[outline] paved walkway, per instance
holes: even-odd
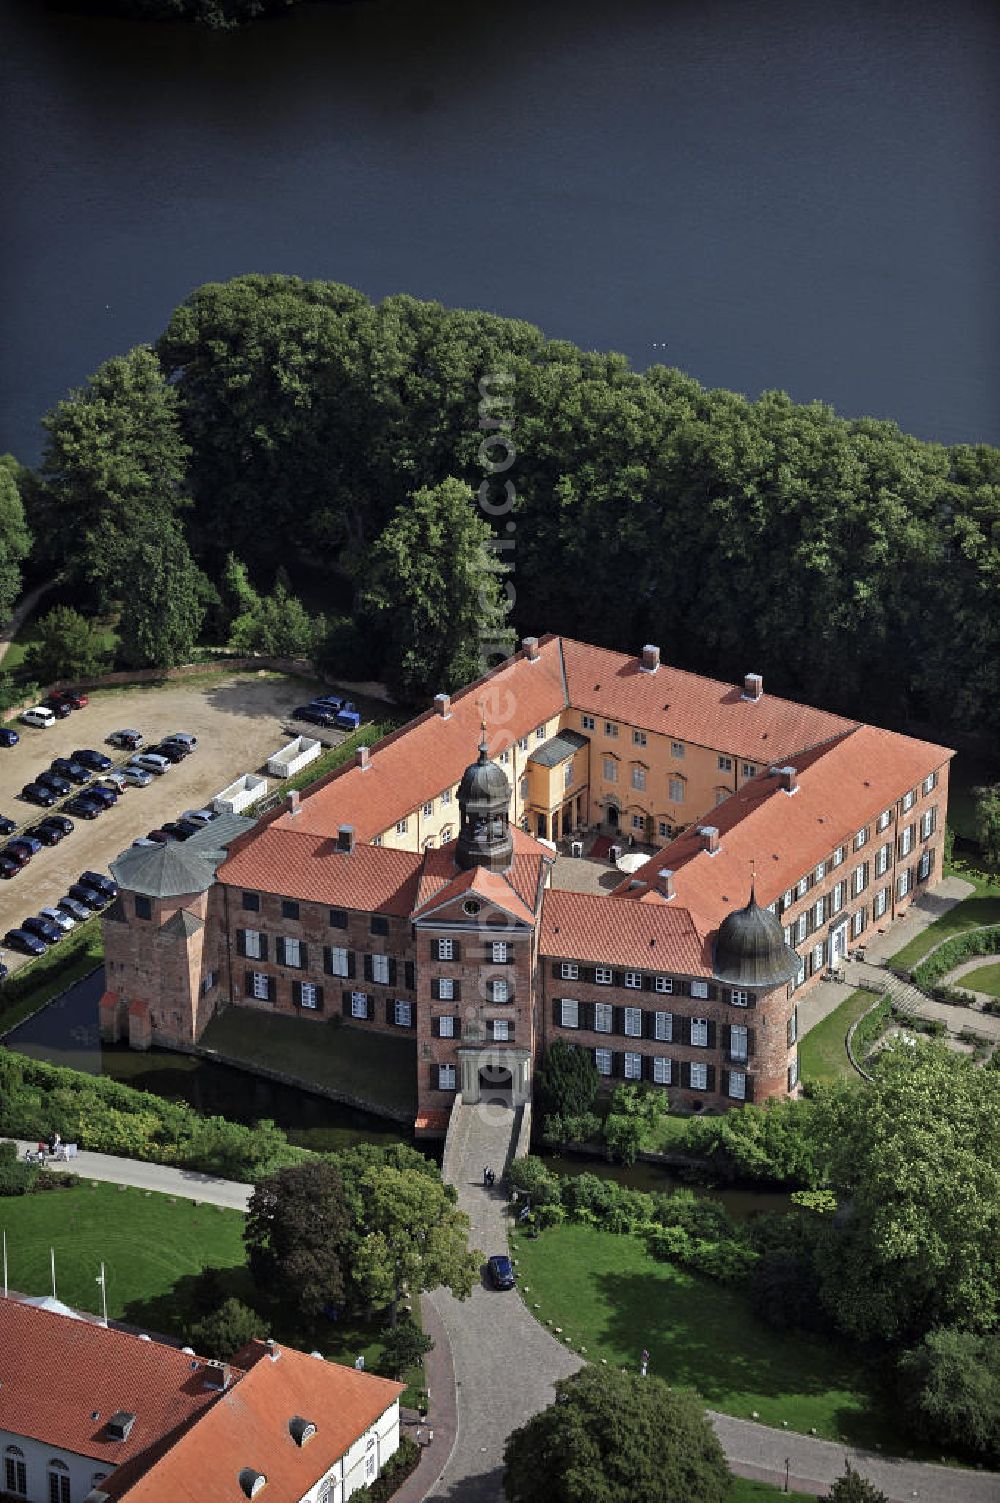
[[[863,936],[867,959],[877,962],[888,960],[938,919],[975,891],[974,884],[956,876],[946,877],[931,890],[921,892],[912,902],[906,916],[893,922],[881,933],[871,929]]]
[[[90,1179],[117,1183],[246,1212],[252,1186],[189,1170],[91,1152],[81,1151],[70,1161],[53,1163],[52,1167]],[[18,1141],[19,1157],[23,1157],[25,1150],[36,1148],[37,1142]]]

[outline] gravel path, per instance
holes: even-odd
[[[72,1160],[52,1164],[54,1168],[86,1178],[122,1184],[246,1212],[253,1187],[189,1170],[80,1150]],[[25,1150],[35,1148],[37,1143],[18,1140],[19,1157],[23,1157]]]

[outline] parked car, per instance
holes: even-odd
[[[64,838],[65,832],[56,827],[40,823],[28,829],[28,834],[45,846],[55,846]]]
[[[341,709],[344,703],[343,697],[335,695],[315,696],[310,702],[310,706],[314,706],[331,710],[335,713]]]
[[[17,827],[16,822],[4,816],[0,816],[0,836],[5,836],[14,831]]]
[[[23,724],[37,728],[51,728],[56,722],[56,717],[52,710],[43,706],[36,706],[22,712],[18,718]]]
[[[5,727],[0,727],[0,747],[10,748],[18,744],[20,739],[19,734],[11,728]]]
[[[313,705],[299,706],[292,713],[292,718],[323,727],[331,728],[336,724],[337,714],[334,710]]]
[[[150,843],[160,845],[170,843],[171,837],[164,829],[156,828],[149,831],[146,838]]]
[[[511,1259],[506,1255],[493,1255],[488,1260],[487,1266],[489,1278],[495,1289],[500,1290],[509,1290],[515,1288],[515,1276]]]
[[[58,757],[50,765],[52,771],[74,783],[81,786],[90,782],[93,774],[85,766],[74,759]]]
[[[93,772],[102,774],[111,770],[113,764],[106,755],[90,748],[75,750],[72,754],[72,759]]]
[[[42,907],[39,911],[39,916],[58,926],[63,932],[67,932],[75,928],[76,919],[69,914],[55,907]]]
[[[28,864],[31,859],[31,852],[23,847],[15,846],[9,844],[2,849],[2,854],[10,860],[16,862],[18,866],[22,868]]]
[[[72,710],[79,710],[89,705],[89,697],[84,693],[67,689],[56,692],[48,697],[52,699],[59,699]]]
[[[117,882],[109,875],[86,869],[79,878],[80,883],[105,891],[111,900],[118,895],[119,889]]]
[[[169,769],[171,763],[165,756],[154,752],[145,752],[132,757],[128,765],[132,765],[157,775],[161,775]]]
[[[8,844],[8,849],[15,847],[26,850],[29,857],[38,853],[42,848],[42,843],[35,837],[27,833],[25,833],[13,838]]]
[[[126,792],[129,785],[129,780],[123,771],[119,769],[114,768],[102,777],[100,781],[101,785],[106,786],[110,786],[120,793]]]
[[[104,808],[112,808],[117,801],[118,795],[116,790],[95,784],[88,788],[83,796],[91,801],[99,804]]]
[[[181,819],[189,821],[203,827],[211,822],[217,817],[216,811],[206,808],[196,810],[187,810],[182,813]]]
[[[122,775],[131,786],[146,787],[152,780],[152,774],[140,767],[129,763],[120,770]]]
[[[68,719],[72,712],[71,707],[60,698],[53,696],[48,696],[41,703],[42,708],[50,710],[57,720]]]
[[[89,909],[73,897],[66,896],[59,900],[57,907],[77,922],[83,922],[90,918],[91,914]]]
[[[193,751],[198,745],[198,738],[188,733],[179,732],[169,734],[163,738],[164,741],[175,742],[186,746],[189,751]]]
[[[156,755],[166,760],[173,765],[182,762],[190,753],[190,748],[180,742],[162,741],[150,749],[149,755]]]
[[[63,931],[57,926],[40,916],[31,916],[22,921],[21,930],[32,934],[43,940],[48,945],[56,944],[63,936]]]
[[[12,858],[0,853],[0,879],[5,880],[10,880],[19,873],[21,869],[21,865]]]
[[[44,942],[32,934],[21,929],[9,929],[4,936],[4,943],[10,948],[30,956],[38,956],[46,953],[47,947]]]
[[[188,837],[180,832],[180,828],[177,822],[173,821],[167,821],[160,828],[162,833],[166,834],[169,840],[174,841],[182,841]]]
[[[112,732],[107,738],[107,743],[124,750],[137,751],[144,745],[144,738],[142,733],[134,729],[126,728]]]
[[[73,791],[73,785],[65,778],[54,772],[48,770],[38,775],[37,781],[40,785],[48,788],[59,797],[69,796]]]
[[[174,824],[175,839],[186,840],[197,834],[203,827],[201,824],[182,818]]]
[[[75,816],[87,819],[96,819],[103,810],[103,806],[82,794],[78,794],[64,804],[64,809]]]
[[[81,903],[87,908],[93,911],[97,911],[106,906],[110,900],[107,894],[87,884],[81,883],[74,883],[69,889],[69,896]]]
[[[25,784],[21,792],[21,798],[40,807],[47,808],[55,804],[58,796],[52,789],[39,782]]]
[[[63,836],[72,833],[75,827],[70,819],[61,814],[46,815],[40,822],[41,826],[54,828],[60,831]]]
[[[132,846],[138,848],[149,848],[156,847],[158,842],[146,837],[140,837],[132,841]]]
[[[361,720],[361,714],[353,703],[346,700],[341,709],[337,714],[335,724],[339,729],[353,730],[359,727]]]

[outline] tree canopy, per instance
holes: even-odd
[[[250,1270],[260,1289],[281,1294],[296,1304],[303,1315],[314,1316],[328,1306],[342,1303],[345,1293],[344,1255],[351,1228],[342,1179],[334,1163],[318,1160],[278,1171],[257,1183],[250,1200],[244,1232]]]
[[[413,1294],[445,1285],[459,1299],[468,1298],[478,1275],[483,1254],[468,1251],[469,1218],[459,1210],[439,1176],[431,1177],[414,1170],[385,1167],[367,1171],[361,1182],[365,1208],[361,1234],[352,1254],[352,1278],[375,1307],[388,1308],[394,1325],[399,1304],[405,1292]]]
[[[12,455],[0,455],[0,626],[8,621],[22,590],[22,573],[21,566],[31,551],[32,537],[28,528],[20,488],[21,467]]]
[[[672,1390],[656,1377],[588,1366],[570,1378],[555,1383],[556,1401],[509,1437],[504,1451],[504,1488],[508,1503],[659,1503],[724,1503],[733,1481],[719,1443],[700,1404],[686,1392]]]
[[[37,622],[34,639],[26,657],[26,668],[40,683],[49,683],[57,679],[83,679],[101,671],[107,664],[108,649],[102,633],[92,620],[71,606],[56,606]]]

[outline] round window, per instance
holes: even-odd
[[[481,905],[478,900],[472,899],[467,899],[463,904],[463,911],[466,915],[474,917],[480,913]]]

